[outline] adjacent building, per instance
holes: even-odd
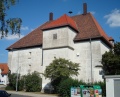
[[[9,69],[7,63],[0,63],[0,84],[3,85],[7,85],[9,83],[8,78]]]
[[[108,37],[107,35],[94,17],[91,13],[87,12],[87,7],[86,2],[83,7],[83,14],[73,16],[69,16],[65,14],[55,20],[53,18],[53,13],[49,13],[49,21],[46,22],[18,41],[7,48],[8,52],[8,64],[12,74],[13,73],[19,72],[22,76],[23,75],[37,71],[41,73],[43,73],[47,65],[48,66],[54,59],[54,57],[59,58],[64,58],[69,60],[80,64],[80,66],[79,75],[72,78],[76,78],[87,82],[99,81],[103,81],[102,77],[101,73],[100,73],[102,69],[101,66],[102,66],[101,61],[102,56],[105,52],[110,50],[113,46],[114,39],[113,41],[112,37]],[[47,83],[49,83],[49,80],[44,78],[44,76],[42,76],[43,81],[42,83],[44,88]]]

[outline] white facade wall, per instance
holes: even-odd
[[[0,68],[0,84],[5,85],[7,85],[9,83],[8,80],[8,75],[7,74],[1,75],[1,71],[2,72]]]
[[[43,54],[44,52],[43,61],[43,73],[46,68],[46,66],[47,66],[56,58],[54,57],[59,58],[64,58],[70,60],[71,60],[71,55],[69,54],[73,54],[73,50],[72,50],[68,48],[59,48],[61,49],[56,49],[44,50]],[[49,79],[45,79],[43,76],[43,88],[49,81]]]
[[[119,93],[120,89],[120,75],[107,75],[106,77],[105,75],[106,83],[106,97],[119,97],[120,95],[120,91]],[[117,85],[116,83],[117,80]]]
[[[43,31],[43,73],[46,67],[47,66],[53,61],[55,57],[58,58],[64,58],[72,61],[74,58],[73,59],[74,49],[74,42],[73,42],[75,35],[76,37],[76,32],[72,30],[72,29],[68,27],[63,27],[65,28],[60,28],[54,29]],[[47,87],[48,86],[44,86],[50,81],[47,79],[46,80],[43,76],[43,87]],[[55,34],[57,35],[57,39],[53,39],[53,35]]]
[[[102,80],[102,75],[99,74],[99,70],[100,71],[103,69],[99,67],[99,68],[95,66],[100,65],[101,65],[101,61],[103,52],[107,51],[110,49],[104,45],[100,40],[92,40],[91,43],[90,45],[90,41],[82,42],[75,43],[74,58],[74,62],[79,63],[80,63],[80,68],[81,70],[79,71],[79,75],[76,77],[75,78],[81,79],[87,82],[96,81],[102,81],[103,79]],[[90,46],[91,44],[91,48]],[[92,77],[91,75],[92,73]]]
[[[99,70],[100,72],[101,68],[96,68],[97,65],[101,65],[101,61],[102,55],[105,51],[109,51],[109,47],[106,45],[100,40],[92,40],[90,45],[90,41],[85,41],[75,42],[73,41],[77,33],[69,27],[62,27],[64,28],[59,28],[47,30],[43,31],[43,47],[32,48],[26,49],[17,50],[9,51],[8,56],[8,65],[12,73],[16,73],[18,70],[22,76],[23,75],[36,71],[43,73],[47,65],[48,66],[54,59],[54,57],[59,58],[64,58],[74,62],[80,64],[80,68],[79,75],[77,76],[73,76],[73,78],[81,80],[88,82],[95,81],[102,81],[102,75],[99,74]],[[49,84],[50,80],[44,78],[44,76],[42,76],[42,83],[44,88],[48,82]],[[53,35],[55,34],[57,35],[57,39],[53,39]],[[91,72],[92,74],[92,80],[91,77]],[[43,52],[43,56],[42,57],[42,52]],[[91,69],[92,67],[92,71]],[[43,48],[43,51],[42,50]]]
[[[25,49],[17,50],[9,51],[8,56],[9,61],[8,59],[8,65],[11,71],[11,73],[17,73],[17,72],[21,74],[22,75],[23,75],[36,71],[41,72],[42,66],[42,50],[39,46],[38,48]]]
[[[73,30],[69,28],[71,27],[62,27],[64,28],[59,28],[48,30],[43,31],[43,49],[49,49],[47,48],[51,49],[49,48],[63,47],[68,46],[73,48],[74,46],[73,39],[75,38],[76,32]],[[56,34],[57,35],[57,39],[53,39],[53,35]]]

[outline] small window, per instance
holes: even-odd
[[[57,39],[57,34],[53,34],[53,39]]]

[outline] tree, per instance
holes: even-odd
[[[10,32],[11,29],[12,34],[16,34],[20,35],[20,29],[22,21],[20,18],[11,18],[7,20],[5,18],[7,14],[6,15],[6,10],[7,10],[12,6],[16,4],[16,1],[19,1],[17,0],[0,0],[0,34],[2,39],[3,37],[7,36],[8,32]]]
[[[57,58],[59,59],[55,58],[51,64],[50,62],[50,65],[46,67],[45,71],[44,72],[45,77],[51,79],[51,84],[53,85],[54,89],[54,90],[58,90],[56,89],[59,84],[62,80],[70,77],[74,75],[78,76],[76,75],[80,74],[78,72],[79,68],[79,64],[78,63],[74,63],[70,61],[63,58]]]
[[[103,69],[105,75],[116,75],[120,74],[120,42],[116,42],[112,51],[111,49],[109,52],[104,52],[106,53],[102,55],[102,59]]]

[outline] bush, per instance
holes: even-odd
[[[18,79],[18,85],[17,90],[19,91],[24,90],[28,92],[34,92],[41,91],[42,85],[42,79],[40,78],[39,73],[35,72],[34,73],[19,77],[21,76],[19,74]],[[9,77],[9,83],[6,88],[6,90],[16,90],[16,79],[17,75],[14,73],[12,74],[10,74]]]
[[[83,84],[84,85],[85,85],[87,84],[82,81],[79,81],[75,79],[69,78],[63,81],[61,81],[61,83],[59,85],[58,89],[58,93],[60,97],[70,97],[70,89],[73,85],[73,88],[75,86],[76,87]]]
[[[12,73],[14,74],[10,74],[8,75],[9,79],[9,83],[5,89],[10,90],[15,90],[16,88],[16,76],[17,78],[16,73]]]
[[[40,76],[39,77],[39,73],[35,72],[31,74],[29,74],[26,76],[24,76],[25,80],[25,84],[24,89],[28,92],[37,92],[41,91],[42,85],[42,80]]]

